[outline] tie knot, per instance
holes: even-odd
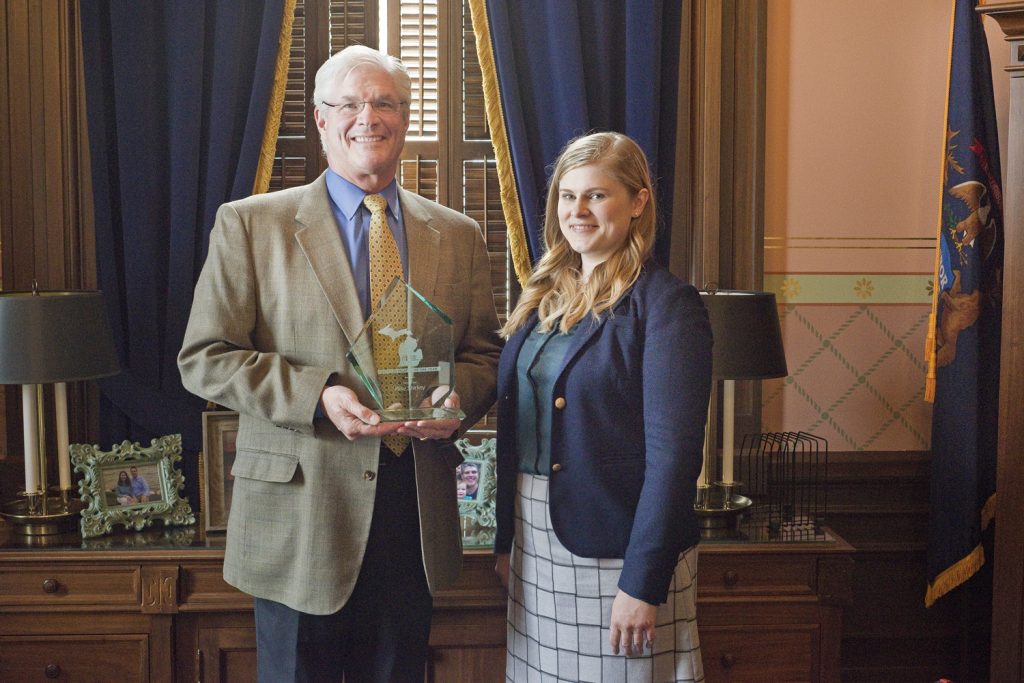
[[[387,201],[381,194],[368,194],[364,196],[363,201],[364,205],[371,211],[371,214],[376,214],[379,212],[383,213],[387,205]]]

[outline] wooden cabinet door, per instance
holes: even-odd
[[[202,683],[228,682],[249,683],[256,680],[256,639],[253,613],[236,611],[232,612],[203,612],[177,615],[176,624],[176,635],[175,664],[176,680],[186,682],[198,681]]]
[[[255,681],[257,677],[256,662],[256,637],[254,628],[240,627],[216,627],[210,628],[200,627],[198,633],[199,679],[203,683],[243,683]]]

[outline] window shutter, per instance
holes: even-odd
[[[400,164],[399,175],[399,182],[403,188],[429,199],[436,201],[438,193],[438,164],[437,160],[423,159],[418,156],[411,159],[403,159]]]
[[[492,159],[466,160],[463,165],[464,173],[464,212],[479,223],[483,231],[490,264],[492,290],[500,322],[503,324],[509,313],[509,262],[505,220],[500,199],[496,162]]]
[[[307,39],[307,23],[306,0],[297,0],[292,28],[292,37],[285,94],[275,156],[268,190],[273,191],[308,183],[307,162],[311,147],[307,139],[307,134],[316,138],[316,131],[311,121],[306,90],[306,79],[307,63],[314,58],[309,52],[310,43]]]
[[[330,0],[328,11],[328,35],[329,51],[331,55],[350,45],[359,44],[377,47],[378,43],[377,36],[378,32],[377,9],[377,0]],[[322,63],[326,56],[317,63]]]
[[[439,134],[439,75],[441,67],[440,22],[438,0],[400,0],[398,4],[398,46],[397,55],[405,65],[412,80],[412,92],[409,105],[411,122],[408,137],[437,139]]]
[[[469,10],[467,2],[462,1],[461,39],[462,90],[464,106],[464,135],[466,140],[478,140],[490,143],[490,130],[487,123],[482,86],[483,80],[476,49],[476,42]]]
[[[378,43],[377,0],[296,0],[287,83],[276,152],[269,189],[273,191],[308,183],[317,177],[326,167],[312,113],[312,100],[316,70],[332,54],[351,44],[364,44],[375,47]]]
[[[306,22],[304,0],[297,0],[292,31],[292,37],[284,102],[279,134],[285,136],[305,136],[308,110],[305,88],[306,50]]]

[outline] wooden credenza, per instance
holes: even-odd
[[[52,539],[49,545],[24,546],[0,527],[0,681],[204,681],[255,681],[255,641],[250,598],[225,584],[221,576],[223,537],[206,538],[199,529],[167,529],[81,541],[76,538]],[[707,681],[839,681],[842,608],[851,598],[852,547],[831,532],[823,541],[775,543],[744,541],[702,543],[699,560],[698,616]],[[488,551],[467,551],[462,579],[456,586],[436,596],[427,679],[441,683],[483,683],[504,680],[505,600]]]

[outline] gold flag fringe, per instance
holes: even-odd
[[[980,514],[982,530],[986,529],[992,522],[996,520],[997,514],[997,491],[989,497],[983,507]]]
[[[514,267],[519,283],[524,285],[533,270],[529,255],[524,224],[513,169],[510,146],[503,116],[496,66],[491,40],[485,0],[468,0],[478,56],[481,68],[486,117],[491,131],[492,144],[495,152],[501,202],[506,221],[508,241]]]
[[[925,345],[925,357],[927,364],[926,384],[925,389],[924,400],[929,403],[934,403],[935,397],[936,373],[936,336],[937,300],[933,294],[932,310],[929,316],[928,328]],[[937,289],[937,274],[933,282],[933,289]]]
[[[985,564],[985,557],[982,545],[978,544],[969,554],[939,574],[933,583],[929,584],[925,598],[925,607],[930,607],[940,598],[971,578]],[[980,513],[980,527],[983,531],[995,520],[997,511],[997,494],[993,493],[986,501]]]
[[[931,296],[931,308],[925,345],[925,359],[927,370],[924,401],[934,404],[936,388],[937,316],[940,284],[939,283],[939,271],[941,263],[941,252],[943,221],[943,200],[945,193],[946,169],[946,148],[948,144],[950,77],[951,73],[956,2],[952,0],[949,31],[947,65],[947,82],[942,133],[943,141],[939,179],[940,185],[939,211],[936,247]]]
[[[928,585],[925,600],[925,608],[931,607],[940,598],[968,580],[972,576],[984,565],[985,561],[984,551],[980,543],[966,556],[939,574],[934,581]]]
[[[271,96],[268,106],[258,164],[253,186],[253,194],[265,193],[268,189],[271,177],[288,76],[288,71],[294,14],[297,0],[285,0],[278,43],[278,50]]]

